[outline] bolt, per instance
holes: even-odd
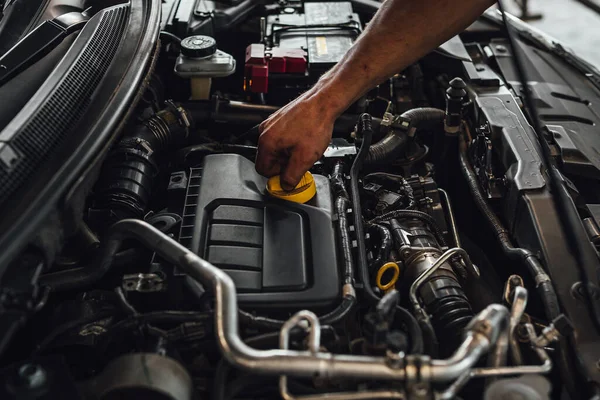
[[[40,387],[44,385],[46,381],[46,374],[44,370],[40,365],[28,363],[21,366],[18,370],[18,383],[22,386],[31,389],[35,389]]]

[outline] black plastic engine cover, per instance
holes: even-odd
[[[266,179],[255,172],[254,164],[241,156],[234,154],[208,155],[204,160],[197,192],[197,203],[190,248],[200,256],[227,272],[235,282],[240,303],[263,307],[327,306],[339,297],[340,289],[332,215],[332,201],[328,178],[316,174],[317,194],[308,204],[298,204],[272,198],[266,194]]]

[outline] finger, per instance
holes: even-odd
[[[271,177],[280,173],[281,171],[281,160],[279,156],[276,147],[271,144],[271,141],[262,136],[260,137],[259,142],[255,165],[256,171],[260,174],[266,177]]]
[[[319,156],[316,152],[314,154],[304,151],[297,150],[292,152],[288,162],[281,173],[280,181],[283,189],[287,191],[293,190],[298,184],[304,175],[314,164],[318,160]]]

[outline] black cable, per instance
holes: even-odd
[[[171,33],[166,31],[162,31],[160,32],[160,36],[162,39],[166,39],[179,45],[181,44],[182,39],[174,34]]]
[[[274,332],[270,332],[250,337],[244,340],[245,343],[250,346],[257,349],[279,349],[279,340],[280,334],[279,330]],[[339,339],[334,328],[329,325],[321,325],[321,334],[322,342],[334,342]],[[307,336],[307,331],[299,328],[297,329],[292,329],[290,333],[290,340],[295,341],[303,340]]]
[[[587,293],[584,297],[588,302],[588,312],[592,312],[591,316],[597,330],[600,330],[600,309],[592,299],[590,291],[590,284],[591,280],[587,273],[588,270],[597,270],[598,261],[592,250],[590,242],[582,228],[580,217],[572,205],[572,200],[562,182],[562,178],[552,158],[548,144],[542,136],[543,127],[538,115],[535,102],[532,96],[520,49],[517,45],[513,28],[509,22],[504,9],[502,0],[498,0],[498,7],[501,13],[503,22],[512,52],[514,64],[522,89],[523,97],[535,135],[542,151],[542,160],[548,174],[548,182],[550,191],[554,194],[553,198],[561,224],[566,233],[565,238],[572,254],[576,261],[574,267],[578,269],[580,278]]]
[[[118,287],[114,290],[117,295],[118,300],[121,307],[126,314],[131,315],[138,315],[139,313],[127,299],[123,290],[121,287]]]
[[[243,310],[239,309],[238,313],[240,324],[248,328],[258,328],[274,330],[280,330],[285,322],[286,321],[252,314]],[[319,317],[319,322],[323,325],[332,325],[337,323],[344,319],[350,312],[356,303],[355,297],[349,296],[345,296],[340,304],[332,311]]]
[[[107,311],[78,319],[69,321],[54,328],[36,347],[35,351],[33,352],[37,354],[43,351],[51,344],[61,335],[66,333],[76,328],[80,328],[81,327],[114,315],[113,313]]]
[[[406,309],[398,305],[395,309],[395,320],[399,321],[404,327],[409,337],[411,345],[410,347],[409,354],[422,354],[424,350],[424,344],[423,333],[421,328],[415,317]]]

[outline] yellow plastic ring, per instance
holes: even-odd
[[[394,287],[399,277],[400,273],[400,269],[398,265],[394,262],[389,262],[385,264],[378,270],[376,278],[376,283],[378,288],[383,291],[386,291]],[[385,273],[392,268],[393,271],[393,275],[389,282],[384,285],[381,281]]]

